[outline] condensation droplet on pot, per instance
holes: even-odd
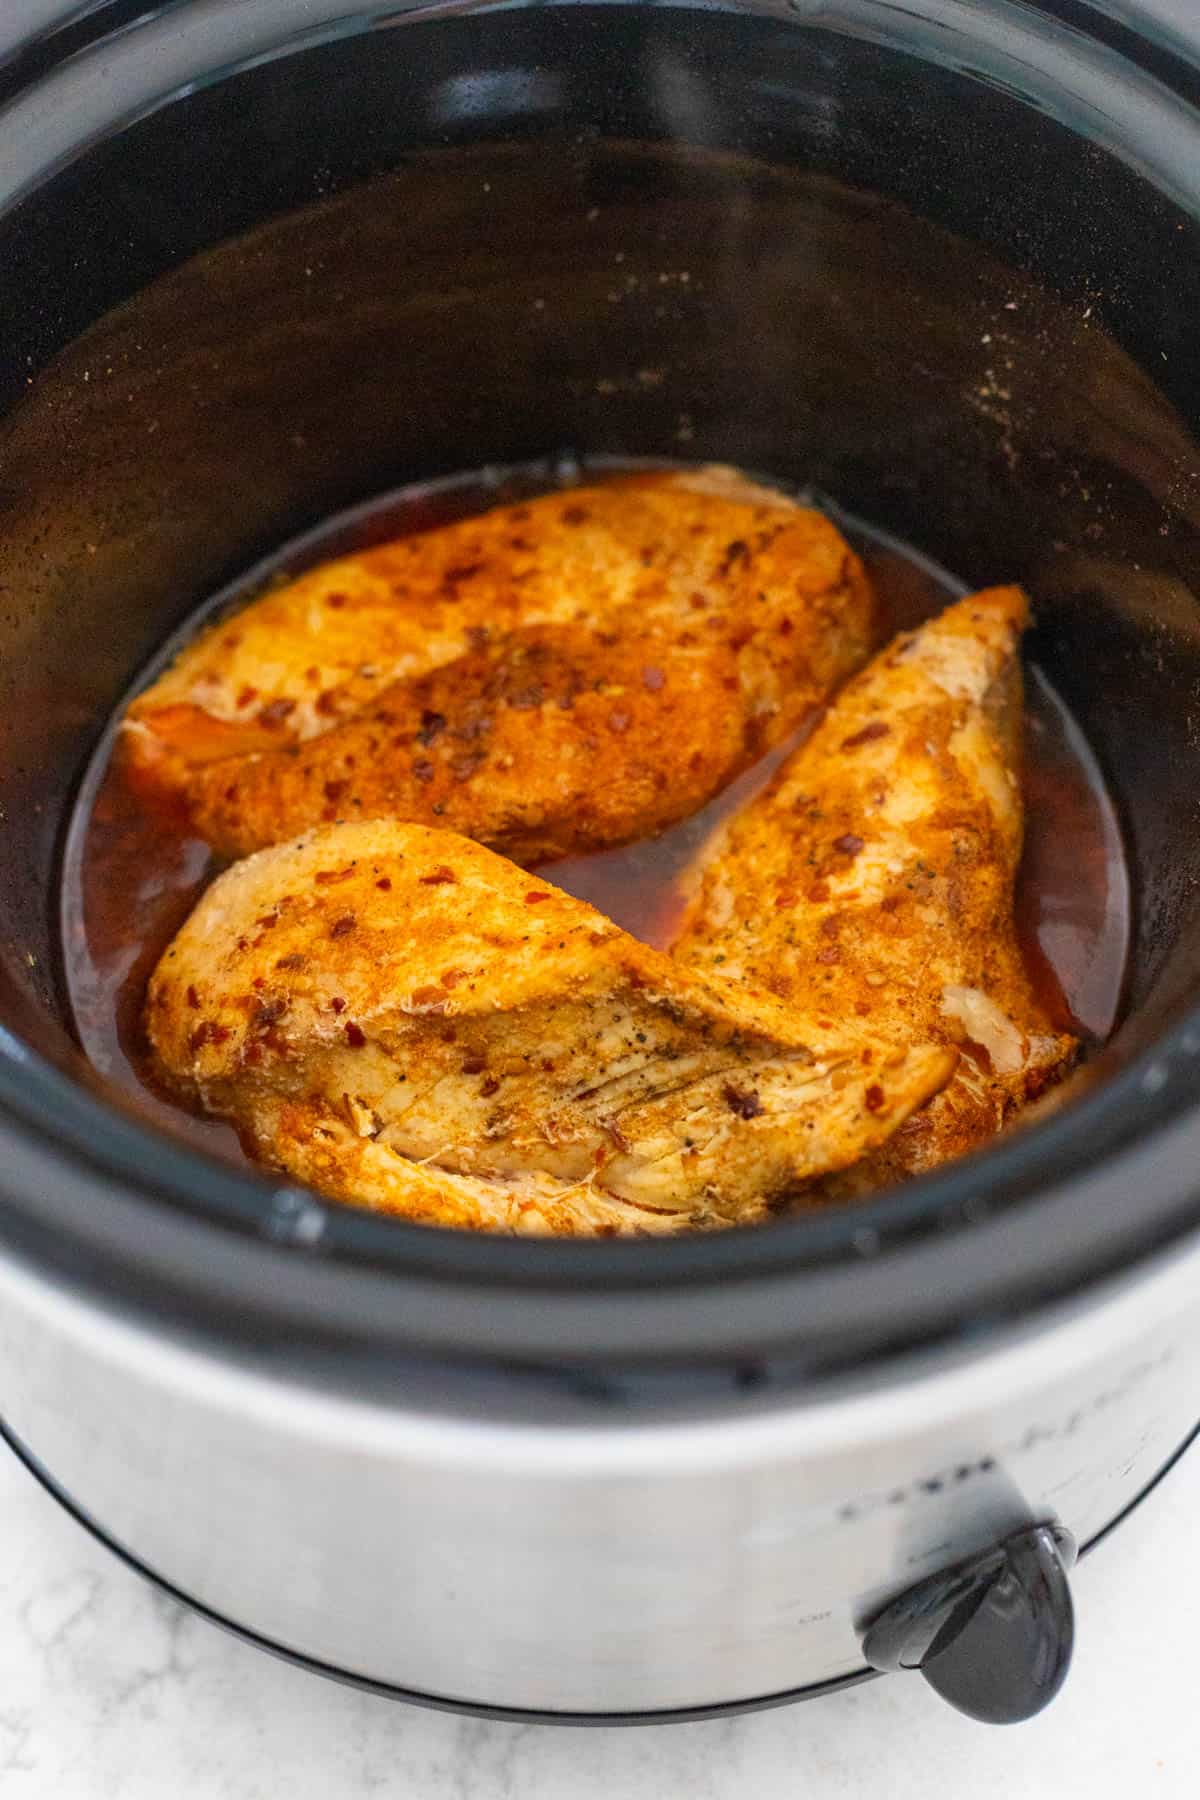
[[[1161,1063],[1154,1063],[1144,1073],[1141,1080],[1141,1087],[1146,1094],[1153,1094],[1158,1092],[1166,1085],[1169,1078],[1169,1071],[1166,1065]]]
[[[324,1235],[326,1223],[326,1210],[310,1195],[302,1190],[284,1188],[276,1191],[272,1197],[269,1215],[266,1224],[267,1235],[276,1241],[292,1243],[307,1247],[315,1246]]]

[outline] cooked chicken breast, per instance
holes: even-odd
[[[460,835],[389,821],[329,826],[240,862],[214,882],[164,956],[149,983],[146,1026],[161,1075],[184,1099],[234,1121],[254,1154],[336,1198],[449,1224],[594,1233],[718,1225],[754,1219],[794,1183],[846,1166],[873,1149],[949,1078],[956,1056],[940,1044],[873,1042],[861,1026],[848,1037],[762,992],[690,971],[629,937],[598,913]]]
[[[875,617],[870,587],[858,560],[828,519],[724,470],[631,476],[506,507],[318,568],[201,635],[128,710],[124,746],[142,783],[187,802],[195,829],[225,855],[240,855],[330,820],[390,817],[459,829],[527,863],[648,836],[692,812],[763,750],[780,741],[869,654]]]
[[[982,1143],[1067,1068],[1075,1041],[1052,1026],[1029,983],[1014,929],[1013,895],[1023,830],[1019,759],[1022,700],[1018,648],[1029,610],[1021,590],[1003,587],[963,600],[917,631],[900,636],[845,687],[809,740],[790,758],[771,787],[730,823],[701,859],[694,895],[673,953],[687,967],[768,988],[842,1038],[861,1033],[897,1047],[934,1040],[961,1051],[954,1078],[936,1098],[846,1177],[822,1187],[825,1195],[860,1192],[933,1167]]]

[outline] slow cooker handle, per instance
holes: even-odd
[[[939,1694],[966,1715],[989,1723],[1010,1723],[1030,1718],[1043,1709],[1059,1690],[1069,1667],[1074,1637],[1074,1615],[1067,1572],[1075,1560],[1075,1542],[1060,1526],[1044,1524],[1022,1530],[998,1545],[924,1581],[891,1602],[866,1628],[862,1647],[869,1665],[880,1670],[917,1669]]]

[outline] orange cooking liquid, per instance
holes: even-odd
[[[64,857],[62,900],[63,971],[80,1043],[95,1067],[126,1094],[139,1113],[223,1157],[245,1160],[231,1127],[189,1114],[150,1083],[140,1019],[145,986],[156,961],[220,866],[179,817],[148,808],[129,783],[110,733],[83,784]],[[1117,816],[1087,741],[1052,685],[1034,665],[1026,684],[1026,848],[1018,886],[1017,917],[1027,961],[1043,1001],[1056,1022],[1096,1044],[1107,1036],[1117,1021],[1129,947],[1131,914],[1129,872]],[[681,877],[718,823],[758,792],[815,723],[815,713],[792,737],[759,760],[698,813],[650,841],[545,865],[537,872],[605,913],[634,935],[661,948],[669,946],[684,906]],[[271,567],[293,573],[329,558],[553,485],[543,469],[526,475],[474,477],[407,490],[342,518],[278,554]],[[907,627],[943,607],[962,590],[916,554],[844,517],[838,519],[870,566],[890,629]],[[259,568],[247,579],[247,591],[259,591],[271,569]]]

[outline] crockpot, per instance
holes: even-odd
[[[401,1696],[522,1717],[663,1719],[796,1697],[907,1667],[977,1718],[1034,1713],[1060,1685],[1072,1648],[1071,1561],[1106,1535],[1180,1452],[1200,1415],[1200,544],[1200,67],[1185,39],[1120,0],[696,0],[695,4],[338,3],[334,0],[21,0],[0,25],[0,1403],[10,1444],[93,1532],[173,1593],[272,1650]],[[1123,1022],[1065,1106],[958,1166],[863,1203],[686,1241],[578,1243],[457,1235],[338,1208],[189,1148],[88,1069],[69,1029],[55,927],[60,842],[79,777],[117,699],[187,612],[284,540],[399,484],[492,464],[607,455],[727,461],[811,487],[975,583],[1021,579],[1036,599],[1034,654],[1084,726],[1121,814],[1137,895]]]

